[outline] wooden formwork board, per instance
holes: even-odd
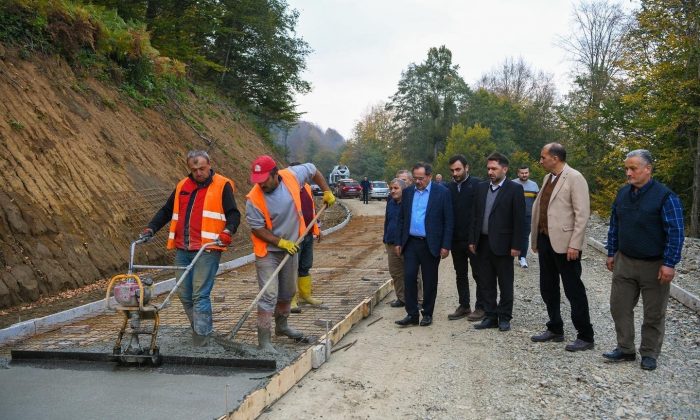
[[[291,364],[274,375],[266,386],[247,395],[237,409],[227,415],[220,418],[219,420],[233,419],[232,420],[257,418],[262,412],[285,394],[305,376],[312,368],[312,360],[315,349],[312,347],[308,349]],[[334,344],[338,343],[358,322],[371,315],[372,309],[376,305],[393,290],[391,279],[384,283],[381,287],[355,307],[343,320],[333,326],[329,334],[330,341]],[[322,341],[326,339],[324,334]]]

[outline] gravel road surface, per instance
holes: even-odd
[[[563,343],[534,344],[529,337],[545,328],[546,312],[538,290],[538,264],[534,255],[529,255],[530,269],[516,269],[513,329],[509,333],[496,330],[476,331],[467,320],[447,321],[447,315],[456,307],[457,297],[451,258],[442,261],[440,268],[440,282],[433,326],[400,328],[393,323],[405,315],[403,308],[395,309],[385,304],[394,298],[392,293],[372,313],[337,345],[358,341],[353,347],[334,353],[330,362],[309,374],[292,390],[263,414],[262,419],[313,418],[414,418],[418,419],[475,418],[700,418],[700,320],[698,315],[671,299],[667,315],[666,338],[657,370],[652,372],[641,370],[638,363],[606,364],[600,354],[616,346],[613,322],[609,311],[610,273],[604,268],[604,256],[592,248],[584,250],[583,277],[587,287],[596,339],[596,350],[577,353],[565,352]],[[345,200],[355,214],[382,214],[384,203],[379,202],[363,205],[357,200]],[[575,339],[575,331],[569,319],[570,312],[567,300],[562,296],[567,342]],[[637,332],[641,321],[641,310],[637,310]]]

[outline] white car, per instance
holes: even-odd
[[[369,195],[370,199],[374,199],[381,200],[386,199],[389,195],[389,187],[387,183],[383,181],[372,181],[371,183]]]

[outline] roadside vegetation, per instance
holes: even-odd
[[[700,235],[700,3],[696,1],[666,0],[643,0],[637,10],[627,14],[616,2],[595,0],[581,2],[572,9],[571,33],[558,40],[559,47],[566,51],[571,61],[572,87],[568,92],[557,92],[551,75],[534,68],[522,57],[507,57],[471,87],[467,84],[452,61],[452,52],[445,46],[431,48],[423,62],[410,64],[403,72],[395,93],[384,103],[375,105],[357,122],[352,137],[339,159],[357,176],[367,175],[372,179],[391,179],[397,169],[410,167],[416,160],[434,163],[436,172],[449,176],[447,160],[453,153],[463,153],[470,159],[472,174],[485,176],[485,157],[492,151],[504,152],[511,159],[512,177],[519,165],[530,165],[533,179],[539,183],[544,174],[537,163],[541,147],[548,142],[562,142],[569,152],[569,164],[585,173],[591,190],[593,210],[606,216],[617,190],[625,181],[622,163],[625,153],[636,148],[648,148],[657,159],[655,177],[678,193],[683,201],[690,236]]]
[[[295,35],[297,11],[290,11],[284,0],[206,1],[192,1],[30,0],[8,0],[0,3],[0,42],[19,49],[21,57],[27,58],[33,54],[61,54],[77,73],[112,82],[139,106],[150,107],[165,103],[174,97],[184,100],[183,92],[188,90],[197,95],[214,101],[227,103],[247,116],[265,139],[270,139],[269,127],[275,124],[297,121],[298,116],[293,98],[296,93],[309,91],[310,85],[301,78],[309,48],[305,41]]]

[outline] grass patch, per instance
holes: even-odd
[[[12,129],[19,132],[20,131],[24,130],[25,127],[23,123],[15,119],[11,119],[7,120],[8,123]]]

